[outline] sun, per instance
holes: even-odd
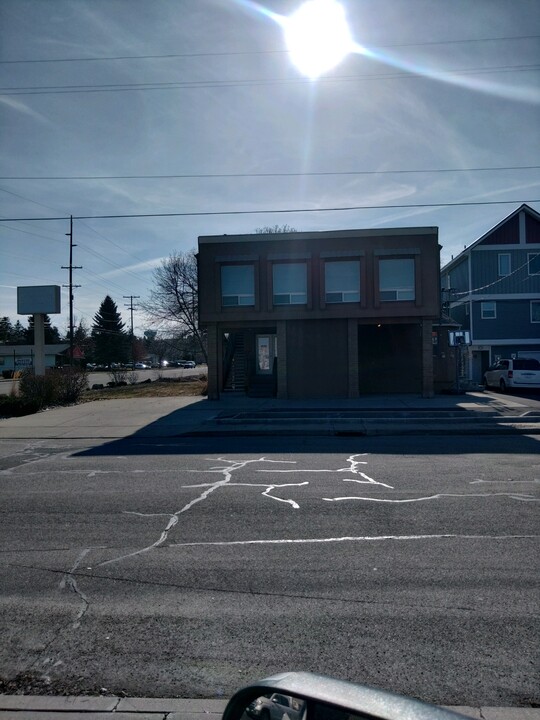
[[[336,66],[354,48],[344,9],[337,0],[308,0],[295,12],[282,22],[289,52],[293,62],[302,74],[314,79]]]

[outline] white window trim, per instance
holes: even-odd
[[[253,307],[255,304],[255,298],[254,294],[242,294],[226,295],[222,295],[222,303],[222,307]],[[227,298],[234,298],[238,299],[236,303],[228,304],[223,302]],[[240,299],[243,298],[249,298],[251,302],[241,302]]]
[[[305,305],[307,301],[307,294],[302,292],[293,292],[289,293],[278,293],[273,295],[273,306],[301,305]],[[288,301],[277,302],[275,297],[287,297]]]
[[[533,306],[536,302],[540,307],[540,300],[531,300],[530,303],[530,322],[534,324],[540,323],[540,319],[538,320],[534,320],[533,317]]]
[[[481,319],[486,320],[492,320],[497,318],[497,305],[496,301],[482,301],[481,304]],[[489,304],[493,304],[493,307],[494,313],[495,314],[486,316],[484,313],[484,305]]]

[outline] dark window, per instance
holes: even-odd
[[[255,302],[254,265],[223,265],[221,268],[221,294],[223,307],[254,306]]]
[[[498,276],[506,276],[511,274],[511,255],[508,253],[502,253],[498,255]]]
[[[496,319],[496,301],[485,301],[481,303],[481,319]]]
[[[337,303],[360,302],[360,262],[356,260],[350,261],[325,261],[325,299],[326,303]]]
[[[513,366],[515,370],[527,370],[540,371],[540,363],[538,360],[531,358],[518,358],[513,361]]]
[[[404,258],[402,259],[384,259],[379,260],[379,295],[381,301],[409,301],[415,299],[415,261],[411,258]]]
[[[540,274],[540,253],[528,253],[528,271],[529,275],[533,275]]]
[[[286,305],[307,304],[307,265],[304,263],[275,263],[273,266],[273,305]]]

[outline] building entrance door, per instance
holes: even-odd
[[[277,336],[273,334],[258,334],[256,337],[256,375],[272,375],[274,359],[277,355]]]

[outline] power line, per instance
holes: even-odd
[[[206,89],[213,88],[248,87],[256,87],[282,85],[300,85],[312,84],[312,79],[301,77],[293,78],[277,78],[246,80],[173,81],[167,82],[133,83],[90,85],[38,86],[8,87],[0,88],[0,94],[9,96],[24,95],[70,94],[84,94],[102,92],[118,92],[152,90]],[[408,72],[399,73],[372,73],[364,75],[336,76],[322,77],[318,79],[318,84],[324,84],[340,82],[376,81],[398,79],[431,79],[431,75],[426,76],[420,73]],[[537,71],[540,67],[537,63],[532,65],[498,66],[489,68],[479,67],[438,70],[436,74],[440,76],[451,75],[486,74],[509,72],[520,72]]]
[[[521,200],[491,201],[478,201],[447,203],[427,203],[380,205],[369,205],[338,207],[279,209],[218,211],[184,212],[115,214],[106,215],[78,216],[73,215],[73,220],[119,219],[142,218],[215,216],[282,214],[332,212],[367,210],[409,209],[424,208],[484,206],[511,204],[520,205],[524,203],[539,203],[540,199],[531,199]],[[69,220],[69,217],[0,218],[0,222],[49,221]]]
[[[511,166],[460,168],[416,169],[407,170],[403,169],[390,170],[342,171],[300,172],[237,173],[162,174],[136,175],[81,175],[59,176],[0,176],[0,181],[27,180],[35,181],[72,180],[109,180],[150,179],[216,179],[249,178],[305,177],[346,176],[361,176],[399,174],[423,174],[483,172],[531,170],[540,169],[540,164],[530,166]],[[24,199],[24,197],[0,188],[3,191]]]
[[[168,59],[235,56],[258,55],[281,55],[288,54],[288,50],[259,50],[255,51],[232,51],[165,54],[129,55],[94,57],[79,57],[71,58],[3,60],[0,64],[25,64],[48,63],[95,62],[127,60]],[[415,47],[439,45],[465,44],[506,41],[518,41],[532,39],[537,39],[540,35],[522,35],[520,36],[501,36],[482,38],[461,39],[434,41],[429,41],[414,43],[386,43],[382,45],[376,44],[369,47],[370,50],[394,47]]]

